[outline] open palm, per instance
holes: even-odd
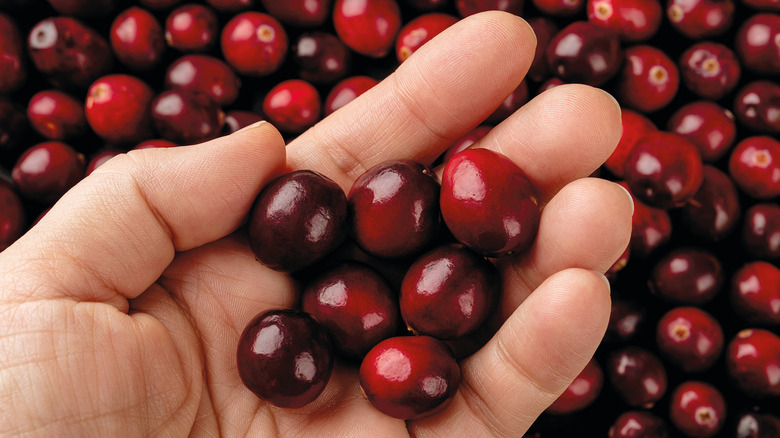
[[[261,186],[287,169],[309,168],[329,176],[346,190],[365,169],[387,159],[407,158],[430,163],[454,140],[481,122],[521,81],[533,58],[535,39],[529,26],[518,16],[491,11],[466,18],[423,47],[387,79],[286,146],[272,125],[264,124],[196,146],[137,151],[112,159],[65,195],[36,227],[0,255],[0,433],[37,436],[407,436],[520,436],[590,360],[604,332],[609,314],[609,288],[601,275],[619,256],[629,241],[632,202],[616,184],[588,177],[609,155],[620,137],[620,108],[605,92],[581,85],[559,86],[537,97],[491,131],[477,146],[498,150],[515,161],[542,192],[544,208],[537,241],[527,253],[498,261],[504,283],[500,330],[484,348],[462,362],[463,382],[454,400],[438,415],[409,423],[382,415],[360,395],[356,368],[338,364],[324,394],[302,409],[281,409],[265,404],[241,384],[235,365],[236,342],[247,321],[264,309],[294,307],[298,293],[292,279],[255,262],[240,226]]]

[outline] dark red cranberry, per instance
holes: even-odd
[[[432,38],[457,22],[457,18],[451,15],[442,13],[429,13],[418,16],[407,23],[400,29],[395,42],[395,53],[399,62],[403,62],[413,53]]]
[[[449,0],[405,0],[407,4],[420,11],[429,11],[442,8],[448,4]]]
[[[24,207],[21,201],[11,185],[0,179],[0,251],[4,250],[20,237],[26,229],[26,224]]]
[[[325,105],[325,116],[329,115],[350,102],[374,86],[378,84],[378,81],[370,77],[364,76],[354,76],[345,79],[336,84],[331,90],[326,98]]]
[[[96,153],[92,156],[87,164],[86,170],[85,174],[88,176],[92,173],[99,167],[115,156],[119,155],[123,152],[112,147],[107,147],[102,149]]]
[[[608,434],[608,438],[668,438],[669,435],[667,426],[663,419],[648,411],[628,411],[621,414],[609,429]]]
[[[780,206],[775,203],[764,203],[754,205],[747,210],[743,225],[741,241],[746,252],[752,257],[772,260],[780,258]]]
[[[71,15],[81,17],[104,17],[109,15],[115,8],[117,4],[117,0],[46,0],[58,13],[65,15]]]
[[[683,81],[688,89],[703,98],[717,100],[729,93],[737,86],[741,73],[740,63],[735,53],[725,45],[708,41],[703,41],[690,46],[680,57],[680,71]]]
[[[287,35],[283,27],[276,19],[269,15],[252,11],[247,11],[234,16],[224,27],[222,31],[221,42],[222,53],[226,61],[241,74],[252,76],[266,76],[278,70],[285,59],[289,44]]]
[[[177,8],[170,13],[166,20],[165,27],[165,41],[171,48],[186,52],[201,52],[210,50],[217,41],[219,29],[219,23],[215,12],[209,7],[198,4],[187,4]]]
[[[612,30],[618,34],[623,41],[632,42],[647,40],[656,34],[661,24],[663,13],[660,2],[655,0],[588,0],[586,6],[588,21]]]
[[[628,109],[623,109],[621,113],[622,127],[622,133],[618,145],[605,162],[604,165],[612,174],[620,178],[624,176],[623,168],[627,159],[638,140],[648,132],[657,130],[656,126],[650,119],[638,112]]]
[[[668,130],[686,138],[699,148],[703,161],[708,162],[716,161],[726,154],[734,144],[736,137],[736,125],[734,116],[732,112],[711,101],[701,101],[690,102],[680,107],[673,113],[668,122]]]
[[[736,50],[746,68],[762,74],[780,74],[780,16],[776,13],[757,13],[742,23],[736,35],[735,44]]]
[[[606,271],[604,275],[611,281],[616,279],[620,271],[622,271],[627,265],[630,258],[630,245],[625,248],[625,249],[611,267]]]
[[[458,12],[461,17],[464,17],[485,11],[494,10],[499,10],[511,13],[517,15],[522,15],[524,0],[456,0],[455,4]]]
[[[746,264],[733,274],[730,294],[732,307],[742,318],[750,324],[771,326],[780,326],[780,270],[773,264],[763,261],[755,261]]]
[[[336,0],[333,15],[333,22],[336,31],[341,40],[354,51],[363,55],[375,58],[382,58],[391,51],[397,34],[401,26],[400,10],[396,0]]]
[[[780,85],[773,81],[758,80],[749,83],[744,86],[738,91],[733,108],[739,122],[748,128],[759,132],[780,134]]]
[[[84,104],[68,94],[55,90],[43,90],[33,95],[28,104],[27,111],[27,116],[31,126],[44,137],[51,140],[62,140],[82,134],[85,130],[87,125],[84,110]]]
[[[148,139],[150,140],[145,140],[137,144],[133,149],[136,150],[142,149],[161,148],[168,148],[177,146],[178,145],[167,140],[159,139]]]
[[[737,186],[750,196],[761,199],[771,199],[780,196],[780,141],[768,136],[752,136],[744,139],[738,143],[732,152],[729,161],[729,172]]]
[[[780,436],[780,418],[776,416],[766,413],[752,412],[748,412],[741,415],[738,419],[735,434],[735,438],[772,438]]]
[[[692,39],[699,39],[719,35],[726,31],[732,24],[735,7],[733,0],[669,0],[666,9],[667,16],[672,26],[680,33]]]
[[[507,157],[488,149],[466,149],[453,156],[447,163],[443,172],[440,205],[443,219],[453,236],[479,254],[491,257],[500,257],[522,252],[535,241],[541,215],[536,190],[521,169]]]
[[[25,109],[0,94],[0,157],[7,157],[16,156],[16,152],[26,141],[26,132],[29,127]]]
[[[250,245],[257,259],[266,266],[276,270],[291,272],[299,270],[312,264],[336,249],[344,240],[347,234],[347,199],[341,187],[331,180],[313,171],[301,170],[285,174],[268,183],[262,190],[255,201],[249,220],[249,233]]]
[[[639,111],[647,113],[656,111],[667,106],[676,96],[679,86],[679,70],[673,61],[662,51],[652,46],[642,44],[630,47],[625,50],[626,61],[622,68],[617,87],[617,95],[622,103]]]
[[[491,131],[492,127],[488,125],[479,125],[453,142],[447,149],[443,156],[442,162],[447,163],[451,157],[471,146],[486,136]]]
[[[288,0],[284,1],[274,0],[260,0],[266,11],[270,14],[283,22],[297,26],[306,27],[315,27],[323,24],[327,19],[331,4],[331,0]]]
[[[386,339],[375,346],[365,357],[360,367],[359,378],[361,389],[368,400],[380,411],[392,417],[408,420],[419,419],[439,412],[447,406],[459,387],[461,376],[459,365],[446,345],[433,337],[425,336],[404,336]]]
[[[162,27],[155,17],[148,11],[139,7],[131,7],[118,15],[113,22],[110,32],[110,43],[115,55],[126,66],[132,69],[141,71],[151,69],[159,63],[165,50],[165,44]]]
[[[567,414],[579,411],[593,404],[598,397],[603,386],[604,377],[601,368],[593,357],[580,373],[560,396],[546,410],[547,413],[558,415]]]
[[[165,83],[167,87],[197,92],[206,95],[218,105],[225,106],[232,104],[238,97],[241,86],[241,80],[230,67],[220,59],[206,55],[192,54],[181,57],[168,67],[165,77]]]
[[[708,251],[692,248],[676,248],[667,254],[655,264],[649,282],[651,292],[669,302],[690,305],[702,305],[712,300],[722,289],[724,281],[724,275],[721,263],[715,255]]]
[[[170,9],[174,6],[183,0],[139,0],[140,4],[145,7],[156,10],[166,10]]]
[[[151,115],[155,128],[163,138],[178,144],[197,144],[215,138],[219,135],[224,123],[224,114],[218,105],[207,96],[197,92],[175,89],[162,92],[153,100],[151,108]]]
[[[730,177],[714,166],[706,165],[703,168],[703,180],[699,189],[683,208],[681,213],[682,221],[693,234],[710,241],[720,241],[727,237],[736,227],[741,216],[739,197],[737,189]]]
[[[9,94],[15,91],[23,85],[26,79],[27,71],[22,37],[14,21],[7,15],[0,13],[0,93],[5,94]]]
[[[511,115],[527,102],[529,97],[529,92],[527,83],[524,79],[513,92],[509,94],[495,110],[483,122],[491,125],[496,125]]]
[[[333,364],[333,355],[331,343],[326,331],[309,315],[303,312],[291,310],[270,310],[257,315],[246,327],[240,337],[237,350],[238,373],[245,386],[265,402],[284,408],[300,408],[314,401],[323,391],[331,375]]]
[[[609,341],[626,341],[634,337],[641,326],[645,319],[645,311],[643,307],[635,303],[622,299],[613,298],[612,303],[610,317],[605,338]]]
[[[18,190],[24,197],[43,204],[52,204],[57,200],[68,190],[83,178],[85,174],[85,157],[74,149],[62,142],[51,141],[37,144],[26,150],[18,160],[12,170],[11,176]]]
[[[251,125],[264,119],[262,116],[254,112],[239,110],[234,110],[228,112],[225,116],[225,125],[228,129],[229,134],[235,132],[243,128]]]
[[[298,79],[289,79],[278,84],[270,90],[263,100],[263,111],[268,120],[280,129],[292,133],[301,133],[320,120],[322,113],[322,103],[317,89],[306,81]]]
[[[634,202],[634,212],[632,216],[632,233],[630,241],[630,248],[631,254],[639,257],[644,258],[655,252],[669,241],[671,237],[672,227],[671,218],[666,210],[648,206],[640,201],[632,194]],[[628,190],[628,186],[623,180],[619,184]]]
[[[671,397],[669,418],[676,428],[689,437],[705,438],[715,436],[722,428],[726,420],[726,406],[724,398],[718,389],[708,383],[697,381],[686,381],[678,386],[673,392]]]
[[[607,373],[613,388],[629,406],[650,408],[665,395],[667,387],[667,375],[663,365],[656,355],[645,349],[637,346],[628,346],[615,351],[608,358]]]
[[[536,17],[528,18],[527,21],[536,35],[537,43],[533,60],[526,76],[535,82],[540,82],[550,76],[547,60],[545,55],[547,46],[553,38],[560,30],[555,22],[549,18],[540,16]]]
[[[351,52],[334,34],[323,32],[312,32],[300,35],[292,48],[294,59],[299,68],[298,73],[301,79],[315,83],[331,83],[345,76],[351,63]]]
[[[599,87],[617,73],[623,60],[623,54],[618,37],[612,31],[585,21],[577,21],[570,24],[557,33],[547,47],[545,54],[550,72],[566,82],[583,83]]]
[[[248,9],[249,9],[255,5],[255,0],[206,0],[207,4],[216,10],[223,13],[233,13]]]
[[[574,15],[582,11],[585,4],[585,0],[532,0],[535,7],[540,11],[547,15],[556,16],[569,16]]]
[[[35,25],[29,33],[28,46],[30,56],[37,70],[46,75],[51,83],[58,87],[71,88],[86,88],[99,77],[111,70],[113,64],[110,47],[106,39],[93,29],[72,18],[66,17],[53,17],[44,20]]]
[[[400,320],[396,294],[378,272],[365,264],[352,261],[345,261],[318,275],[305,287],[301,297],[301,309],[310,314],[327,329],[333,340],[335,349],[347,357],[354,359],[362,359],[368,351],[381,341],[395,335]]]
[[[730,375],[738,388],[750,396],[759,398],[776,397],[780,395],[780,337],[770,331],[761,329],[744,329],[737,334],[727,347],[726,358],[726,364]]]
[[[550,89],[565,83],[559,78],[555,77],[552,77],[540,84],[537,90],[537,95],[542,93]]]
[[[677,307],[664,314],[658,322],[656,333],[656,340],[660,353],[668,360],[687,373],[700,372],[711,368],[719,358],[724,346],[723,332],[719,323],[711,314],[696,307]]]
[[[106,141],[114,143],[132,143],[140,141],[151,136],[151,121],[150,108],[154,97],[152,89],[143,81],[133,76],[121,74],[115,74],[102,77],[93,83],[89,88],[85,104],[85,113],[87,121],[94,132]]]

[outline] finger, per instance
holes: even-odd
[[[59,201],[36,226],[0,255],[0,276],[6,283],[0,287],[0,300],[24,300],[33,297],[49,298],[62,297],[112,303],[126,311],[126,298],[132,298],[148,287],[171,261],[175,252],[189,249],[224,236],[237,228],[245,217],[261,186],[284,169],[285,152],[282,136],[268,123],[196,146],[135,151],[114,158],[78,184]]]
[[[486,12],[463,19],[435,37],[421,48],[386,79],[288,144],[288,161],[291,167],[315,169],[335,180],[346,190],[356,178],[371,166],[387,159],[413,159],[430,164],[449,144],[484,120],[521,82],[533,58],[536,42],[533,32],[524,20],[514,15],[501,12]]]

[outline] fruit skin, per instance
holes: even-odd
[[[26,223],[24,207],[19,197],[15,192],[12,185],[0,179],[0,251],[5,249],[21,236],[26,229]]]
[[[263,101],[263,111],[267,119],[279,129],[292,133],[301,133],[321,119],[322,105],[319,93],[315,87],[306,81],[298,79],[290,79],[281,82],[272,88],[265,97]]]
[[[698,39],[720,35],[726,31],[732,24],[735,7],[733,0],[668,0],[666,14],[670,23],[677,31],[691,39]]]
[[[667,131],[683,136],[692,142],[699,150],[704,162],[715,162],[727,153],[734,144],[736,137],[736,124],[734,114],[727,109],[713,102],[705,100],[697,100],[681,106],[670,116]]]
[[[225,125],[229,133],[235,132],[254,123],[261,121],[264,118],[255,112],[239,110],[234,110],[226,113],[225,118]]]
[[[27,141],[27,132],[29,129],[29,125],[25,109],[11,100],[5,97],[0,94],[0,157],[7,159],[17,156],[18,151]],[[4,164],[5,159],[0,161]]]
[[[628,341],[636,335],[646,318],[646,310],[636,302],[618,298],[613,298],[611,308],[610,316],[606,334],[605,335],[605,342],[613,342]]]
[[[689,90],[706,99],[718,100],[733,90],[738,84],[741,74],[741,67],[736,54],[728,47],[722,44],[708,41],[702,41],[691,46],[681,55],[679,63],[681,75],[684,83]]]
[[[395,53],[399,63],[404,61],[423,45],[435,36],[457,22],[457,18],[451,15],[442,13],[430,13],[418,16],[404,25],[400,30],[395,42]]]
[[[532,28],[537,39],[537,43],[533,60],[526,77],[536,82],[541,82],[550,76],[549,70],[546,57],[546,48],[549,43],[560,30],[555,22],[549,17],[529,17],[527,21]]]
[[[481,12],[491,10],[500,10],[517,15],[522,15],[524,0],[456,0],[455,4],[458,12],[461,17],[466,17]]]
[[[634,202],[634,212],[632,216],[632,232],[630,242],[630,248],[631,254],[641,258],[645,258],[656,252],[670,241],[672,230],[672,223],[669,214],[666,210],[652,207],[640,201],[632,193],[632,198]],[[623,181],[619,184],[628,190],[628,185]]]
[[[728,237],[736,227],[741,216],[741,210],[738,192],[734,183],[728,175],[716,167],[709,165],[705,165],[702,170],[703,180],[699,189],[681,209],[681,219],[691,233],[709,241],[720,241]]]
[[[386,339],[375,346],[366,356],[360,366],[359,379],[361,389],[366,397],[378,410],[392,417],[407,420],[419,419],[437,413],[445,408],[457,391],[461,380],[460,367],[447,346],[437,339],[427,336],[404,336]]]
[[[743,247],[748,254],[753,257],[762,259],[773,260],[780,258],[780,207],[775,203],[762,203],[754,205],[747,210],[743,224],[741,239]]]
[[[216,42],[219,30],[218,18],[213,10],[206,6],[195,3],[182,5],[170,13],[166,20],[165,27],[165,40],[168,46],[184,52],[204,52],[210,50]]]
[[[311,32],[300,35],[291,49],[293,53],[294,59],[299,68],[298,73],[301,79],[314,83],[331,83],[345,76],[351,67],[352,59],[351,53],[347,46],[334,35],[326,32]]]
[[[745,85],[737,91],[733,108],[739,122],[747,128],[760,133],[780,133],[780,85],[774,81],[756,80]]]
[[[644,44],[629,47],[625,51],[625,61],[619,74],[617,94],[620,102],[629,107],[645,113],[655,112],[667,106],[675,97],[678,91],[680,78],[679,70],[675,63],[662,51],[652,46]]]
[[[554,16],[570,16],[582,11],[585,4],[585,0],[532,0],[535,7],[540,11],[547,15]]]
[[[27,74],[26,58],[24,52],[24,48],[21,35],[17,26],[13,20],[6,14],[0,13],[0,94],[9,94],[20,88],[25,82]]]
[[[332,18],[335,29],[341,40],[349,47],[356,52],[369,57],[380,58],[389,53],[392,48],[401,26],[400,8],[395,0],[336,0]]]
[[[724,339],[723,332],[719,323],[710,313],[695,307],[678,307],[670,310],[660,318],[657,325],[656,334],[656,341],[660,352],[668,360],[687,373],[701,372],[711,368],[719,358],[724,346]]]
[[[664,366],[658,357],[648,350],[637,346],[631,345],[612,352],[609,357],[606,367],[608,376],[613,388],[626,403],[633,407],[651,407],[665,395],[667,387],[667,376]]]
[[[753,261],[744,265],[733,274],[730,295],[732,307],[737,314],[750,324],[765,326],[780,326],[780,270],[774,265],[764,261]]]
[[[768,136],[754,136],[745,138],[736,145],[731,154],[728,165],[729,173],[738,187],[747,194],[758,199],[771,199],[780,196],[780,141]]]
[[[330,340],[325,330],[309,315],[303,312],[292,310],[270,310],[257,315],[245,328],[238,342],[237,355],[238,373],[244,385],[264,401],[281,408],[300,408],[314,401],[323,391],[331,375],[333,364],[333,354]]]
[[[610,29],[616,32],[624,42],[633,42],[647,40],[656,34],[662,22],[662,15],[661,2],[654,0],[588,0],[586,6],[588,21]]]
[[[636,144],[645,133],[658,130],[653,122],[644,115],[636,111],[629,109],[622,109],[621,113],[622,131],[621,137],[615,149],[607,159],[604,164],[607,170],[617,177],[622,178],[624,174],[623,169],[625,162]]]
[[[336,249],[346,239],[347,200],[343,190],[336,183],[324,176],[309,170],[296,170],[283,175],[268,183],[260,192],[252,208],[248,222],[250,246],[258,261],[275,270],[291,272],[307,267]]]
[[[238,73],[246,75],[259,77],[266,76],[278,70],[285,59],[289,44],[287,33],[279,22],[270,15],[252,11],[247,11],[234,16],[223,28],[221,36],[221,47],[224,58]]]
[[[618,417],[610,428],[608,434],[608,438],[667,438],[669,434],[667,426],[664,420],[650,412],[644,411],[628,411],[623,413]]]
[[[151,118],[158,133],[165,139],[183,145],[200,143],[215,138],[219,135],[224,124],[224,114],[220,107],[206,95],[197,92],[178,89],[171,89],[161,93],[154,98],[151,105]]]
[[[52,204],[57,200],[68,190],[84,177],[85,171],[85,157],[65,143],[52,141],[37,144],[26,150],[18,160],[11,173],[13,181],[21,194],[26,198],[42,204]]]
[[[286,23],[301,27],[312,27],[322,25],[328,17],[332,1],[330,0],[287,0],[283,1],[275,0],[260,0],[266,11],[271,15]]]
[[[216,10],[220,12],[229,13],[238,12],[243,10],[248,9],[255,5],[255,0],[206,0],[207,4]]]
[[[466,149],[486,136],[492,128],[492,126],[482,124],[476,127],[453,142],[442,156],[442,162],[446,163],[454,155]]]
[[[536,190],[520,168],[506,156],[483,148],[465,150],[453,156],[447,163],[443,172],[440,203],[443,220],[455,238],[479,254],[489,257],[501,257],[522,252],[532,244],[536,236],[541,215]]]
[[[776,379],[777,371],[780,367],[780,337],[770,331],[762,329],[744,329],[737,333],[728,346],[726,352],[726,365],[733,382],[744,393],[755,398],[780,397],[780,380]]]
[[[711,301],[722,289],[725,275],[720,261],[715,255],[708,251],[696,248],[681,247],[673,250],[660,259],[653,268],[649,281],[650,291],[668,302],[689,305],[702,305]]]
[[[529,93],[527,81],[523,80],[483,122],[490,125],[497,125],[511,115],[521,107],[528,101]]]
[[[114,10],[117,5],[117,0],[46,0],[59,14],[93,18],[96,17],[104,17],[108,15]]]
[[[766,74],[780,74],[780,16],[776,13],[757,13],[748,18],[739,28],[735,40],[736,50],[746,68],[755,72]]]
[[[106,141],[114,143],[135,143],[151,136],[152,130],[150,110],[154,97],[152,89],[142,80],[133,76],[121,74],[114,74],[102,77],[95,81],[88,89],[84,110],[87,121],[94,132]]]
[[[44,137],[50,140],[62,140],[82,134],[86,129],[87,124],[84,111],[84,104],[68,94],[52,89],[39,91],[30,99],[27,109],[27,116],[31,126]]]
[[[165,75],[165,83],[167,87],[199,92],[206,95],[219,106],[227,106],[231,104],[238,98],[241,87],[241,80],[229,66],[219,59],[211,56],[198,54],[190,54],[182,57],[170,64]]]
[[[559,415],[567,414],[579,411],[593,404],[598,397],[603,386],[604,377],[603,372],[595,359],[592,358],[585,367],[561,395],[544,411],[550,414]]]
[[[378,81],[368,76],[354,76],[342,80],[335,85],[327,95],[325,103],[324,115],[327,116],[350,102],[373,87],[378,84]]]
[[[735,432],[735,438],[771,438],[780,436],[780,418],[767,413],[753,412],[746,412],[739,417]]]
[[[165,44],[162,26],[152,14],[144,9],[135,6],[129,8],[118,15],[112,23],[109,40],[114,53],[122,64],[134,70],[142,71],[151,69],[160,62],[165,50]]]
[[[672,393],[670,407],[670,419],[677,429],[690,437],[705,438],[714,436],[722,429],[726,419],[726,403],[720,391],[708,383],[697,381],[687,381],[680,384]]]
[[[553,38],[547,47],[545,54],[550,72],[566,82],[582,83],[594,86],[599,86],[603,84],[617,73],[624,58],[619,38],[612,31],[586,21],[576,21],[563,28]]]

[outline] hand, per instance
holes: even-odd
[[[338,365],[324,393],[313,404],[292,411],[266,405],[243,386],[236,371],[235,347],[245,324],[261,310],[294,306],[297,293],[290,277],[256,263],[240,228],[260,187],[286,169],[310,168],[331,177],[346,190],[365,169],[386,159],[407,158],[430,163],[453,141],[485,118],[520,82],[533,58],[535,39],[527,24],[516,16],[492,11],[466,18],[426,45],[383,82],[286,146],[277,131],[267,123],[196,146],[137,151],[112,159],[66,194],[35,227],[0,255],[0,434],[43,436],[217,436],[403,436],[520,436],[586,365],[603,336],[610,311],[609,287],[600,273],[609,268],[628,244],[632,203],[620,187],[602,179],[586,178],[609,156],[621,134],[620,108],[604,91],[581,85],[559,86],[535,98],[493,130],[478,145],[500,151],[515,161],[541,190],[544,206],[538,238],[529,252],[497,262],[505,284],[501,313],[504,323],[487,345],[462,363],[463,382],[457,395],[442,413],[411,423],[384,416],[361,397],[355,369]]]

